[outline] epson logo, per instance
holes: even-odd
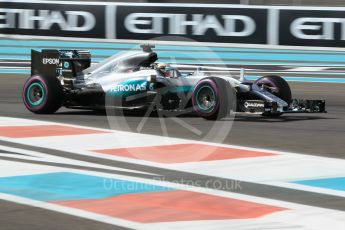
[[[215,35],[222,36],[244,37],[252,35],[256,29],[256,23],[251,17],[244,15],[221,15],[219,18],[214,15],[194,14],[189,15],[185,14],[154,13],[153,13],[132,13],[127,15],[124,21],[124,25],[128,32],[146,34],[163,34],[167,31],[169,35],[194,35],[203,36],[210,30],[214,31]],[[240,22],[243,26],[240,28],[236,25]],[[191,16],[191,20],[187,20],[187,16]],[[169,28],[163,28],[166,24]],[[190,33],[187,29],[191,31]]]
[[[0,28],[6,28],[29,29],[50,30],[55,24],[63,31],[88,31],[94,28],[96,23],[96,18],[92,13],[84,11],[67,11],[45,10],[21,9],[8,9],[0,8]]]
[[[245,102],[244,105],[245,108],[264,108],[264,103],[250,102]]]
[[[59,63],[59,59],[51,58],[44,58],[43,57],[42,62],[45,66],[46,64],[53,65],[53,64],[58,65]]]
[[[345,18],[329,18],[307,17],[303,17],[295,19],[291,24],[290,29],[293,36],[300,39],[323,40],[334,40],[337,35],[335,28],[336,24],[340,24],[340,40],[345,40]]]
[[[114,92],[127,92],[132,91],[130,92],[141,91],[145,91],[146,89],[146,84],[129,84],[127,85],[117,85],[114,87],[113,87],[111,91]]]

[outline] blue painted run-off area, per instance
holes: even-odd
[[[158,54],[160,62],[172,62],[180,64],[209,65],[226,65],[229,67],[236,65],[246,66],[251,65],[266,65],[298,67],[310,66],[327,67],[345,67],[345,52],[332,50],[308,50],[286,49],[257,48],[243,47],[211,47],[191,45],[164,45],[156,45],[155,50]],[[10,63],[13,60],[24,60],[27,64],[30,59],[30,49],[40,50],[45,48],[50,49],[83,49],[90,50],[93,62],[98,62],[112,55],[122,52],[126,52],[130,50],[140,50],[139,44],[131,43],[100,42],[78,41],[43,40],[0,39],[0,60],[5,60]],[[312,82],[344,83],[342,72],[330,72],[326,79],[321,76],[313,76],[313,71],[300,77],[298,72],[293,76],[287,76],[285,79],[289,81]],[[30,68],[19,68],[13,65],[9,67],[4,66],[7,68],[0,67],[0,73],[9,73],[30,74]],[[337,78],[328,78],[330,75],[339,77]],[[256,78],[259,76],[249,76],[249,78]]]
[[[81,174],[65,172],[59,173],[52,173],[10,177],[0,178],[0,193],[8,194],[27,198],[42,201],[59,201],[74,200],[95,199],[99,199],[126,194],[167,191],[172,190],[171,188],[136,182],[103,177],[93,176]]]
[[[190,58],[194,62],[207,62],[211,64],[216,63],[224,62],[225,64],[233,62],[239,64],[253,64],[257,63],[289,65],[294,65],[298,66],[305,65],[304,61],[310,65],[320,64],[333,66],[345,64],[345,52],[335,51],[279,49],[261,48],[220,47],[213,47],[186,45],[156,45],[155,50],[159,55],[160,58],[166,59],[176,58],[175,62],[189,62]],[[107,57],[117,53],[135,49],[140,49],[139,44],[128,43],[124,43],[69,41],[36,40],[36,41],[4,39],[0,41],[0,58],[3,59],[6,57],[14,59],[26,59],[30,57],[30,50],[35,49],[39,50],[44,48],[53,49],[85,49],[90,50],[94,58]]]
[[[294,181],[293,183],[309,186],[335,190],[345,191],[345,177],[340,177],[336,178],[330,178],[320,179],[310,180]]]
[[[278,61],[283,64],[304,61],[328,64],[332,64],[336,62],[345,63],[345,54],[340,53],[290,53],[282,52],[284,53],[271,52],[268,50],[265,52],[259,52],[255,50],[248,51],[248,49],[235,51],[214,50],[210,48],[209,50],[196,50],[185,47],[180,47],[178,52],[172,47],[168,50],[160,49],[158,45],[156,49],[159,57],[167,59],[168,57],[185,60],[192,59],[196,62],[196,60],[201,60],[214,59],[219,62],[223,61],[234,60],[242,61],[244,64],[259,60],[262,61],[268,60],[272,62],[276,62]],[[30,54],[32,48],[15,47],[17,48],[7,47],[0,47],[0,54],[13,54],[17,55],[26,54]],[[93,56],[111,56],[124,50],[114,49],[98,49],[86,47],[90,51]]]

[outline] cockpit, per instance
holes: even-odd
[[[131,52],[121,53],[113,56],[88,68],[83,71],[84,76],[94,77],[103,76],[107,73],[129,73],[134,72],[145,69],[154,69],[158,71],[160,76],[164,77],[173,78],[177,78],[181,77],[181,73],[175,68],[168,64],[160,63],[156,63],[158,58],[156,53],[151,50],[151,45],[148,49],[145,45],[143,48],[143,52]]]
[[[178,69],[173,67],[169,64],[161,63],[157,63],[159,64],[155,64],[155,69],[156,69],[160,72],[163,77],[174,78],[178,78],[182,76]]]
[[[84,75],[88,75],[100,73],[119,72],[119,73],[124,72],[131,72],[139,70],[141,68],[149,68],[157,59],[157,54],[154,52],[133,52],[129,53],[122,53],[111,57],[88,68],[83,71]]]

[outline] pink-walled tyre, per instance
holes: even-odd
[[[260,87],[264,87],[268,89],[272,89],[271,93],[285,101],[285,102],[290,103],[292,97],[291,94],[291,90],[288,84],[282,77],[274,75],[268,75],[260,78],[254,83]],[[280,113],[276,113],[266,112],[261,115],[268,117],[278,117],[282,114]]]
[[[57,78],[53,77],[37,76],[31,76],[26,82],[23,88],[22,92],[22,96],[24,104],[28,110],[34,113],[41,114],[51,114],[57,111],[61,107],[62,103],[62,87]]]
[[[228,83],[224,80],[219,78],[207,78],[198,82],[193,91],[192,98],[192,103],[194,111],[201,117],[210,120],[217,120],[221,119],[225,117],[229,114],[233,100],[232,90]]]
[[[291,101],[291,90],[288,84],[282,77],[274,75],[268,75],[260,78],[254,83],[259,86],[273,87],[275,89],[271,92],[276,96],[277,96],[282,99],[288,103]]]

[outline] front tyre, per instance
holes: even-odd
[[[274,75],[269,75],[259,78],[255,83],[255,84],[261,87],[264,87],[270,91],[271,91],[271,93],[285,101],[285,102],[290,103],[291,99],[291,90],[288,84],[282,77]]]
[[[264,88],[269,91],[274,95],[280,98],[285,101],[285,102],[290,103],[291,99],[291,90],[288,84],[282,77],[274,75],[268,75],[260,78],[254,83],[259,86]],[[282,114],[280,113],[276,113],[266,112],[262,114],[262,115],[266,117],[278,117]]]
[[[61,107],[62,103],[62,87],[60,83],[57,78],[53,77],[37,76],[31,76],[26,82],[23,88],[22,92],[22,96],[24,104],[28,110],[34,113],[39,114],[51,114],[57,111]]]
[[[225,80],[218,78],[207,78],[198,82],[193,91],[192,98],[192,103],[194,111],[200,116],[206,119],[211,120],[218,120],[225,117],[229,114],[233,100],[231,92],[232,91],[229,85]]]

